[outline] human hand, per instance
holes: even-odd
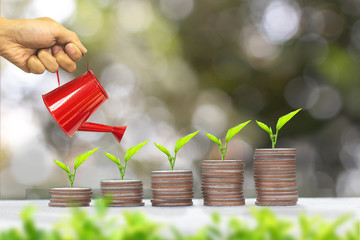
[[[49,18],[25,19],[8,20],[0,17],[0,55],[17,66],[24,71],[39,74],[43,73],[45,69],[51,72],[56,72],[59,67],[68,72],[72,72],[76,70],[76,61],[80,60],[87,51],[80,41],[75,33],[67,29],[55,21]]]

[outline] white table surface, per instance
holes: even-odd
[[[109,215],[113,216],[117,215],[121,216],[121,212],[126,211],[140,211],[145,213],[148,217],[154,221],[175,225],[180,231],[191,233],[196,232],[198,229],[211,222],[210,216],[214,212],[220,213],[225,223],[228,218],[233,216],[253,220],[249,211],[250,207],[262,208],[255,205],[255,199],[246,199],[246,205],[235,207],[215,207],[203,206],[203,199],[193,199],[194,206],[184,207],[152,207],[150,200],[145,200],[145,207],[109,207]],[[270,207],[279,217],[297,221],[299,213],[305,213],[310,216],[320,215],[327,219],[331,220],[348,213],[354,214],[354,219],[360,219],[360,198],[300,198],[296,206],[276,207]],[[49,200],[0,200],[0,229],[8,229],[12,227],[21,227],[21,222],[19,216],[23,208],[28,205],[32,205],[36,207],[37,211],[35,215],[37,226],[47,229],[51,228],[53,223],[57,222],[65,216],[70,214],[69,208],[58,208],[48,207]],[[94,206],[82,208],[90,213],[95,211]]]

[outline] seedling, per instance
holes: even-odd
[[[70,183],[70,188],[72,188],[75,178],[76,172],[79,166],[96,151],[99,148],[94,148],[96,149],[90,150],[90,151],[80,155],[76,158],[74,165],[74,169],[73,173],[70,172],[70,168],[63,163],[54,159],[53,159],[56,164],[66,172]]]
[[[289,113],[288,114],[283,116],[278,119],[276,127],[276,134],[274,134],[272,129],[263,123],[256,120],[257,124],[270,135],[270,138],[272,142],[272,148],[275,148],[276,142],[277,144],[278,134],[279,130],[293,117],[301,110],[301,108],[299,109]]]
[[[105,152],[104,152],[107,157],[115,163],[118,167],[120,173],[121,179],[122,181],[123,179],[125,174],[127,163],[133,155],[141,149],[149,140],[146,141],[141,143],[135,146],[131,147],[126,151],[124,159],[124,165],[122,165],[120,159],[117,158],[113,155],[109,153]]]
[[[209,139],[216,143],[219,147],[221,155],[222,160],[224,160],[226,154],[228,143],[236,134],[250,122],[252,121],[250,119],[249,121],[242,123],[234,127],[229,129],[227,132],[225,140],[225,144],[223,147],[221,140],[222,139],[219,139],[213,135],[205,132]]]
[[[175,146],[175,151],[174,149],[175,155],[173,156],[171,155],[169,150],[162,146],[154,142],[155,146],[161,151],[167,155],[170,164],[171,170],[173,170],[175,163],[177,154],[180,149],[190,140],[200,131],[196,131],[196,132],[190,134],[182,138],[178,139]]]

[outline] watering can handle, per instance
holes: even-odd
[[[60,82],[59,73],[60,72],[56,71],[57,79],[59,87],[60,87]],[[87,64],[87,71],[89,71],[89,64],[87,58],[85,54],[82,55],[85,57]]]

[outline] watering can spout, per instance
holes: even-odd
[[[88,122],[86,122],[77,130],[81,131],[100,132],[111,132],[114,136],[116,140],[120,143],[121,140],[127,127],[125,126],[111,126],[94,123]]]
[[[113,129],[112,133],[116,140],[120,143],[121,140],[127,127],[128,126],[116,126],[118,127],[113,127]]]

